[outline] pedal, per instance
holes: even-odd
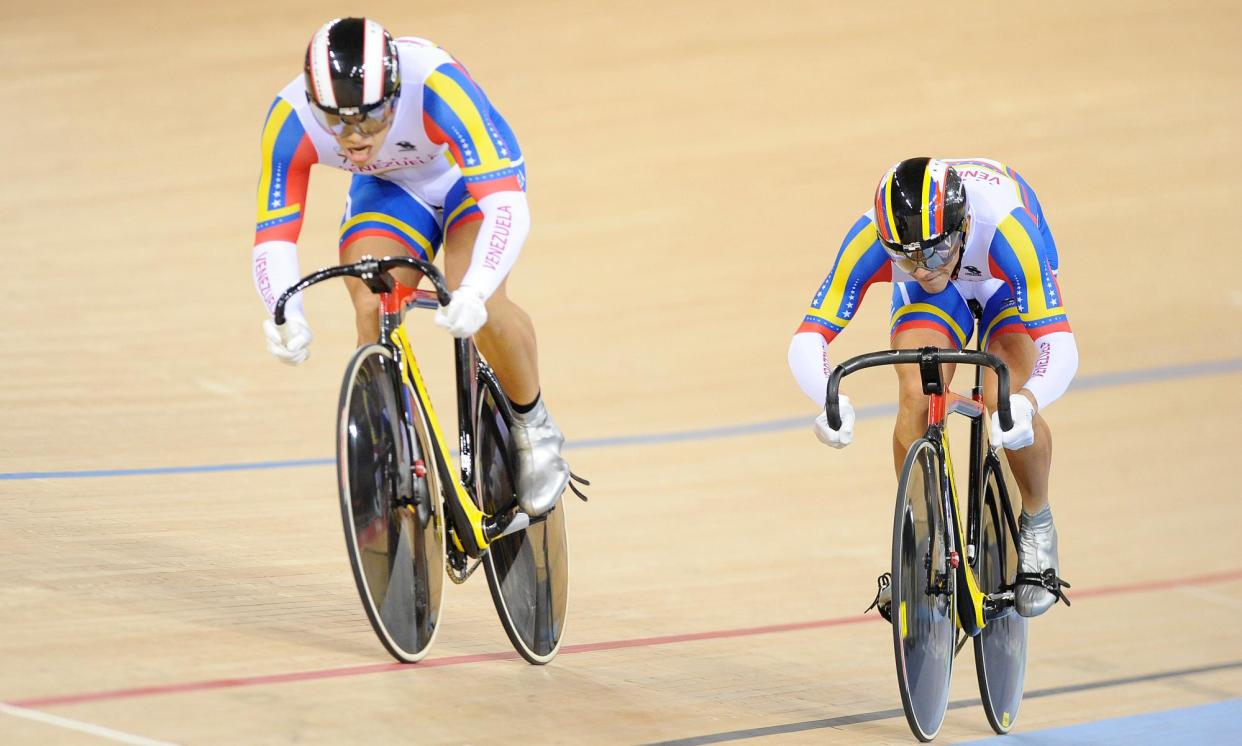
[[[875,598],[871,604],[864,610],[864,614],[875,608],[886,621],[892,623],[891,610],[891,573],[885,572],[877,578],[877,592]]]
[[[985,622],[989,623],[1007,616],[1016,612],[1014,603],[1015,597],[1013,590],[1006,590],[995,593],[985,594],[983,600]]]

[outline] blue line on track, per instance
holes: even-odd
[[[1063,727],[1039,730],[965,742],[973,746],[1018,746],[1022,744],[1046,746],[1071,746],[1090,743],[1094,746],[1166,746],[1172,744],[1242,743],[1242,699],[1233,699],[1210,704],[1098,721]]]
[[[334,457],[190,466],[62,471],[0,473],[0,480],[68,479],[187,474],[245,471],[332,465]],[[809,415],[762,422],[668,433],[643,434],[578,440],[567,444],[567,449],[575,450],[707,440],[784,431],[809,426]],[[1072,392],[1136,384],[1177,380],[1242,372],[1242,357],[1201,363],[1167,366],[1078,377],[1070,388]],[[867,419],[891,415],[897,411],[895,405],[877,405],[857,409],[857,419]]]
[[[335,463],[335,458],[314,458],[277,461],[206,465],[194,465],[175,467],[161,467],[97,470],[30,472],[0,473],[0,480],[58,479],[161,475],[263,470],[312,466],[330,465]]]

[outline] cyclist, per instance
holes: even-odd
[[[822,409],[830,370],[828,345],[850,321],[870,284],[882,281],[892,282],[891,348],[963,348],[975,333],[982,335],[985,349],[998,356],[1024,385],[1009,397],[1015,428],[1002,434],[996,413],[990,427],[993,445],[1005,448],[1023,500],[1019,534],[1020,571],[1026,574],[1015,591],[1015,607],[1022,616],[1042,615],[1058,598],[1049,588],[1059,587],[1057,535],[1048,501],[1051,437],[1041,412],[1065,392],[1078,366],[1078,353],[1057,279],[1059,260],[1055,242],[1034,191],[1016,171],[996,161],[984,159],[943,160],[921,157],[901,161],[887,171],[877,188],[873,206],[850,229],[789,346],[789,364],[802,390]],[[899,471],[909,446],[923,434],[927,420],[927,403],[917,365],[898,365],[899,407],[893,437],[894,460]],[[822,410],[812,425],[817,438],[838,449],[852,442],[855,413],[847,397],[841,396],[842,427],[832,430]],[[995,411],[995,376],[989,376],[987,403]],[[982,310],[977,331],[971,304]],[[946,366],[946,381],[952,378],[952,366]]]
[[[517,453],[518,496],[522,509],[533,517],[552,509],[567,484],[570,470],[560,454],[563,438],[540,396],[535,333],[530,317],[506,295],[506,279],[526,239],[530,224],[522,153],[511,129],[458,60],[428,40],[406,37],[395,39],[377,22],[366,18],[337,18],[316,30],[305,53],[304,71],[280,91],[263,125],[252,271],[256,288],[271,315],[277,298],[300,278],[295,244],[302,222],[311,165],[321,164],[353,173],[338,236],[341,263],[357,262],[361,257],[412,255],[431,262],[443,245],[446,277],[453,291],[451,302],[437,312],[435,322],[460,339],[472,336],[496,373],[518,416],[512,433]],[[262,324],[270,353],[295,366],[307,358],[312,337],[299,295],[287,304],[288,322],[278,327],[270,318]],[[360,280],[348,278],[360,346],[378,337],[378,299]],[[417,274],[410,272],[399,277],[406,285],[418,282]]]

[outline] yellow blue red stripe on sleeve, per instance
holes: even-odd
[[[1017,185],[1018,195],[1023,205],[1024,209],[1031,219],[1034,224],[1039,227],[1041,220],[1041,213],[1036,209],[1037,203],[1033,205],[1034,200],[1033,191],[1025,180],[1020,175],[1017,171],[1008,166],[1004,166],[1005,172],[1013,182]]]
[[[864,215],[854,225],[846,235],[829,274],[818,289],[797,332],[819,332],[829,343],[837,336],[854,316],[868,288],[877,281],[892,281],[892,266],[887,254],[878,243],[876,223],[869,217]]]
[[[262,131],[261,144],[261,167],[257,194],[256,243],[273,240],[296,241],[302,220],[310,166],[317,161],[317,155],[311,142],[289,102],[278,97],[269,111]]]
[[[425,80],[423,120],[427,133],[433,142],[447,144],[452,157],[462,171],[469,193],[477,200],[497,191],[523,191],[520,167],[521,154],[512,131],[492,106],[482,91],[458,63],[441,65]]]
[[[992,275],[1006,281],[1012,290],[1020,319],[1032,337],[1036,338],[1055,331],[1071,331],[1061,292],[1040,232],[1025,208],[1015,208],[998,226],[989,250],[989,262]]]

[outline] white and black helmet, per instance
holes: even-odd
[[[375,119],[386,118],[400,89],[400,81],[396,45],[391,35],[377,22],[364,18],[338,18],[327,22],[313,35],[306,52],[304,71],[307,96],[314,110],[332,115],[331,119],[361,117]]]

